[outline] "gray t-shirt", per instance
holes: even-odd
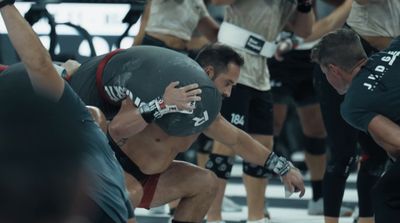
[[[354,1],[353,2],[351,11],[349,16],[347,20],[347,24],[359,34],[363,36],[372,36],[395,37],[400,35],[400,0],[375,0],[365,5],[361,5]]]
[[[192,34],[198,24],[199,20],[209,15],[203,0],[152,0],[151,3],[150,13],[147,25],[145,29],[146,32],[152,32],[171,35],[187,41],[191,39]]]
[[[274,41],[287,22],[288,22],[296,8],[296,1],[288,0],[237,0],[227,8],[224,21],[228,22],[245,29],[263,36],[268,41]],[[250,54],[240,49],[236,49],[238,53],[242,55],[245,61],[244,67],[242,67],[238,83],[260,90],[265,91],[270,89],[269,76],[269,72],[266,63],[266,58],[262,56]]]

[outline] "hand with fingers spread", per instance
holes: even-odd
[[[163,97],[165,104],[169,106],[176,106],[177,109],[181,111],[192,111],[195,107],[195,103],[193,102],[200,101],[201,99],[200,95],[201,93],[201,89],[199,89],[199,85],[197,84],[191,84],[181,87],[177,88],[180,82],[176,81],[169,84],[165,90]]]
[[[142,103],[139,108],[139,111],[146,122],[150,123],[156,119],[160,118],[165,114],[177,112],[187,114],[192,114],[195,107],[195,102],[201,100],[201,97],[197,95],[201,94],[201,90],[198,84],[192,84],[177,88],[180,82],[176,81],[169,84],[165,89],[163,97],[158,97],[148,103]]]

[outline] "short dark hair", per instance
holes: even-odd
[[[243,58],[234,50],[230,47],[219,43],[213,43],[215,44],[210,44],[203,47],[199,52],[195,60],[201,67],[212,66],[214,67],[215,73],[217,75],[221,73],[226,71],[229,63],[233,63],[239,66],[243,66],[244,62]]]
[[[357,62],[362,59],[367,57],[360,40],[360,38],[357,33],[347,28],[343,28],[336,31],[329,33],[322,38],[318,44],[314,46],[312,50],[311,57],[312,61],[325,66],[329,64],[335,64],[343,69],[348,70],[352,69]]]

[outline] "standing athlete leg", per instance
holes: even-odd
[[[313,200],[316,201],[322,197],[322,180],[325,172],[326,162],[326,156],[325,149],[326,145],[325,143],[326,133],[325,128],[323,122],[319,104],[310,104],[310,105],[298,107],[297,111],[299,116],[300,121],[305,139],[305,160],[311,176],[311,182],[313,190]]]
[[[342,118],[340,114],[340,105],[343,100],[343,96],[339,95],[329,84],[319,67],[316,67],[315,72],[315,87],[319,98],[323,120],[327,133],[327,142],[329,146],[331,156],[326,169],[323,181],[324,213],[326,223],[338,223],[339,220],[340,210],[347,178],[352,165],[354,165],[356,159],[357,131],[346,123]]]
[[[270,91],[260,91],[253,89],[251,89],[252,98],[250,102],[250,109],[248,115],[248,131],[253,138],[268,148],[273,149],[273,110],[272,95]],[[268,183],[267,176],[271,174],[263,170],[263,167],[252,164],[247,162],[243,162],[243,180],[247,194],[248,216],[248,221],[254,221],[264,219],[265,199],[265,194],[267,183]]]

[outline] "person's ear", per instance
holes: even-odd
[[[328,66],[327,66],[329,70],[330,70],[332,74],[336,76],[340,76],[341,70],[341,68],[336,65],[332,64],[328,64]]]
[[[213,78],[215,74],[214,67],[210,65],[208,66],[207,66],[203,68],[205,72],[206,72],[210,79],[214,79]]]

